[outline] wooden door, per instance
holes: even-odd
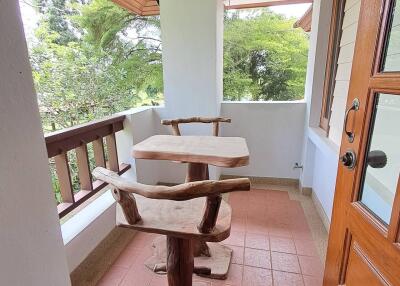
[[[362,0],[347,106],[346,119],[341,146],[338,172],[324,278],[324,285],[400,285],[400,242],[399,238],[400,204],[400,36],[400,0]]]

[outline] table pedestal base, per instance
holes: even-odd
[[[227,278],[229,268],[233,251],[229,247],[222,245],[218,243],[207,242],[208,248],[209,248],[210,256],[200,256],[194,257],[194,267],[206,267],[211,269],[211,275],[207,275],[199,274],[197,275],[213,279],[220,279],[222,280]],[[166,261],[167,254],[166,243],[166,238],[167,237],[163,236],[156,239],[153,243],[153,255],[144,263],[148,268],[156,273],[161,274],[166,274],[166,272],[158,269],[160,265],[165,265]]]

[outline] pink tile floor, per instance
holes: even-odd
[[[232,207],[232,227],[230,237],[222,242],[233,249],[233,257],[227,280],[214,280],[193,276],[194,285],[199,286],[289,286],[293,285],[306,286],[322,286],[323,265],[317,253],[302,207],[298,201],[290,200],[287,192],[282,191],[260,190],[254,189],[249,192],[238,192],[230,194],[229,201]],[[138,233],[104,276],[97,285],[146,286],[161,286],[168,285],[165,275],[158,275],[153,273],[145,267],[143,263],[151,254],[151,244],[156,235],[144,233]]]

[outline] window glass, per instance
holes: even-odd
[[[400,0],[395,0],[393,6],[391,16],[390,28],[387,34],[387,39],[386,44],[385,55],[383,59],[383,66],[382,68],[384,72],[389,72],[400,71]]]
[[[400,121],[400,96],[391,94],[377,94],[375,101],[375,107],[372,125],[370,132],[369,144],[363,171],[363,181],[360,199],[363,204],[380,219],[387,224],[389,223],[400,172],[400,135],[398,125]]]
[[[342,31],[342,27],[345,11],[344,12],[345,4],[346,0],[336,0],[334,2],[333,13],[331,23],[330,34],[330,38],[326,70],[325,75],[324,90],[323,103],[321,113],[320,127],[327,131],[328,131],[330,117],[333,100],[336,81],[336,75],[338,66],[338,62],[340,50],[340,46]]]

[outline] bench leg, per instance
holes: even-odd
[[[192,243],[191,239],[183,239],[167,236],[167,266],[168,286],[192,286],[192,276],[194,267],[194,263]]]

